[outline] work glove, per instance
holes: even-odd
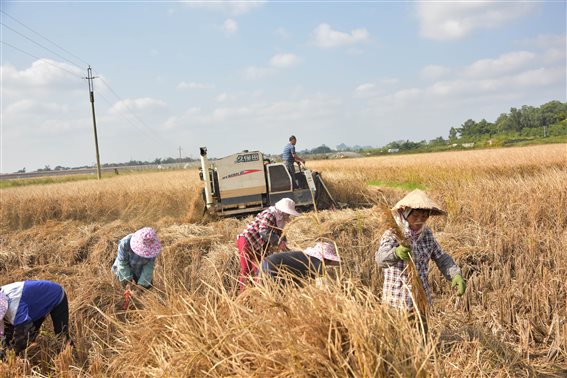
[[[457,287],[457,296],[462,296],[464,293],[466,289],[466,284],[463,278],[460,274],[457,274],[452,280],[451,288],[452,287]]]
[[[396,247],[395,252],[396,256],[402,260],[408,260],[410,256],[411,251],[411,247],[407,247],[402,245],[398,245],[400,246]]]

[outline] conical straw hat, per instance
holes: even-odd
[[[393,212],[399,209],[405,209],[409,208],[414,209],[424,209],[431,210],[431,215],[445,215],[447,214],[441,207],[428,197],[426,193],[419,189],[415,189],[399,201],[396,204],[392,209]]]

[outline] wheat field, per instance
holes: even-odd
[[[234,238],[251,219],[216,219],[204,216],[197,170],[136,174],[91,181],[11,188],[0,191],[0,285],[24,279],[48,279],[61,283],[69,296],[71,331],[76,348],[59,349],[48,320],[23,359],[11,355],[0,367],[0,377],[346,377],[498,377],[567,376],[567,144],[307,162],[307,167],[321,172],[335,199],[346,206],[340,210],[303,213],[284,229],[291,247],[301,250],[323,236],[336,242],[343,264],[329,273],[329,285],[321,287],[310,284],[300,289],[279,289],[265,282],[238,295],[237,282],[239,267]],[[433,263],[429,275],[435,301],[429,323],[431,341],[422,343],[418,332],[405,317],[380,304],[382,274],[373,259],[385,224],[378,209],[395,204],[408,191],[390,186],[368,186],[369,182],[417,183],[448,211],[448,216],[429,220],[437,240],[462,268],[468,286],[465,295],[459,300]],[[125,312],[122,291],[110,271],[120,238],[144,226],[155,227],[164,247],[156,266],[153,289],[136,295]]]

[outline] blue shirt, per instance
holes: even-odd
[[[132,250],[130,246],[130,241],[133,234],[130,234],[119,241],[118,254],[114,263],[111,269],[117,276],[120,282],[134,280],[138,284],[146,288],[151,286],[154,267],[156,258],[148,258],[137,255]]]
[[[282,157],[283,161],[292,164],[296,161],[295,160],[293,156],[295,153],[295,147],[292,143],[288,143],[284,148],[282,155]]]
[[[64,289],[58,284],[50,281],[38,280],[25,281],[17,282],[2,286],[0,289],[8,298],[8,308],[4,318],[9,323],[16,326],[32,321],[36,321],[48,315],[56,306],[60,304],[64,296]]]

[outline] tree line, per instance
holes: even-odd
[[[440,137],[427,141],[423,140],[418,142],[407,140],[393,141],[382,148],[372,151],[377,153],[391,151],[402,151],[421,150],[425,151],[438,150],[460,146],[468,147],[474,144],[493,146],[504,145],[522,142],[538,140],[542,141],[546,138],[560,137],[567,136],[567,104],[560,101],[550,101],[538,107],[525,105],[520,108],[512,107],[508,113],[501,113],[493,123],[484,119],[477,121],[469,119],[457,127],[451,127],[447,138]]]

